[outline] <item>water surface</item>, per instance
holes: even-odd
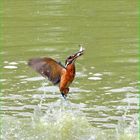
[[[138,103],[138,37],[137,33],[138,29],[138,14],[137,1],[127,0],[119,0],[115,1],[111,0],[106,1],[62,0],[24,0],[20,1],[14,0],[3,0],[1,12],[2,14],[2,36],[1,40],[3,47],[1,51],[2,60],[0,64],[1,70],[1,77],[0,81],[2,86],[1,93],[1,116],[4,118],[2,128],[2,139],[38,139],[46,140],[63,139],[76,139],[85,140],[89,139],[93,140],[98,139],[123,139],[123,134],[128,134],[124,137],[136,139],[137,127]],[[49,56],[64,63],[65,59],[79,49],[78,44],[82,44],[86,50],[84,55],[76,61],[76,68],[77,72],[75,81],[71,85],[67,103],[62,99],[57,86],[53,86],[48,80],[46,80],[30,69],[27,65],[28,58]]]

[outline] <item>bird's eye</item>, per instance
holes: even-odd
[[[68,59],[71,59],[72,57],[73,56],[69,56]]]

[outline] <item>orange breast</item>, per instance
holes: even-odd
[[[69,86],[72,82],[74,80],[75,74],[75,68],[74,64],[70,64],[69,66],[68,64],[68,68],[67,66],[65,73],[64,71],[61,77],[60,84],[60,86],[59,84],[60,88],[65,88],[69,87]]]

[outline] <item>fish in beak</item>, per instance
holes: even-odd
[[[76,53],[73,55],[74,59],[82,55],[83,55],[84,51],[83,47],[81,46],[80,45],[80,50]]]
[[[80,44],[80,48],[78,52],[73,55],[69,56],[66,60],[65,65],[66,63],[66,66],[74,62],[75,62],[76,58],[77,58],[82,55],[84,54],[84,50],[82,46]]]

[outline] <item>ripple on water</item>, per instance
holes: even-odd
[[[32,98],[37,99],[41,99],[46,100],[48,98],[55,98],[60,96],[60,94],[34,94],[32,97]]]
[[[12,66],[8,65],[10,66],[4,66],[5,69],[17,69],[19,67],[15,66],[11,65]]]
[[[37,49],[31,49],[27,51],[38,51],[36,52],[41,51],[53,52],[57,50],[54,48],[37,48],[39,49],[35,48]]]
[[[32,77],[30,78],[26,78],[21,80],[28,81],[38,81],[46,79],[43,77]]]
[[[38,88],[38,91],[42,91],[54,93],[55,92],[59,92],[59,88],[56,86],[45,86],[47,87],[42,87]],[[72,87],[70,88],[70,92],[75,92],[73,93],[78,92],[90,92],[92,91],[83,89]]]
[[[11,62],[8,64],[13,65],[17,65],[19,63],[15,62]]]
[[[76,77],[86,77],[87,75],[82,72],[76,72]]]
[[[5,65],[6,63],[7,65],[3,67],[6,69],[17,69],[18,67],[14,65],[17,65],[18,63],[13,61],[13,62],[4,61]]]
[[[0,82],[2,82],[6,81],[6,79],[0,79]]]
[[[98,80],[101,80],[103,78],[99,77],[90,77],[87,79],[92,80],[96,80],[94,81]]]
[[[101,80],[103,78],[100,76],[104,75],[100,73],[94,73],[94,74],[91,72],[89,72],[90,75],[94,75],[90,77],[87,78],[90,80],[96,80],[94,81],[98,80]]]
[[[108,92],[118,93],[121,92],[138,92],[138,89],[137,89],[133,87],[121,87],[123,88],[119,88],[108,90]]]
[[[95,73],[94,76],[102,76],[104,74],[99,73]]]
[[[126,98],[121,100],[121,102],[123,102],[129,104],[138,104],[139,100],[138,102],[138,98],[135,97],[131,98],[133,97],[129,98]]]
[[[53,93],[58,92],[59,92],[59,90],[57,86],[44,86],[46,87],[41,87],[37,89],[38,91],[49,92]]]

